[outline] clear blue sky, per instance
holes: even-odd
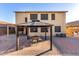
[[[0,4],[0,20],[9,22],[14,23],[15,23],[15,15],[14,11],[68,11],[66,19],[66,22],[69,22],[79,20],[79,15],[78,17],[79,13],[79,4],[69,3],[5,3],[7,4],[3,3],[5,4],[1,3]]]

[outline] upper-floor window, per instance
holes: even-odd
[[[38,32],[38,28],[36,27],[30,27],[30,32]]]
[[[41,20],[48,20],[48,14],[41,14]]]
[[[37,14],[30,14],[30,19],[33,20],[37,20]]]
[[[25,22],[27,22],[27,17],[25,17]]]
[[[41,27],[41,32],[48,32],[48,27]]]
[[[61,26],[55,26],[55,32],[61,32]]]
[[[55,14],[51,14],[51,20],[55,20]]]

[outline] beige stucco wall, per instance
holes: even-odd
[[[54,32],[54,26],[61,26],[61,32],[58,33],[65,33],[65,25],[66,17],[66,13],[65,12],[61,12],[57,13],[59,12],[56,12],[52,13],[54,12],[50,13],[43,13],[43,12],[41,13],[30,13],[24,12],[26,13],[22,12],[24,13],[20,12],[22,13],[16,13],[16,24],[25,23],[25,18],[26,16],[28,20],[27,20],[29,23],[30,19],[30,14],[38,14],[38,21],[39,19],[42,23],[43,22],[49,23],[54,25],[52,31],[53,31],[53,35],[54,35],[58,32]],[[42,34],[39,27],[38,29],[38,33],[36,32],[37,33],[33,32],[30,33],[30,29],[29,31],[29,35],[44,35],[45,33],[42,32]],[[48,14],[48,20],[41,20],[40,17],[40,16],[42,13],[44,14]],[[55,14],[55,20],[51,20],[51,14]],[[49,32],[48,31],[47,35],[49,35],[50,29]]]

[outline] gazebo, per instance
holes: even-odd
[[[21,24],[18,24],[16,25],[16,50],[19,50],[19,40],[18,37],[19,37],[19,30],[18,31],[19,27],[23,27],[27,29],[27,32],[28,32],[28,28],[31,28],[31,27],[39,27],[40,28],[40,27],[48,27],[50,29],[50,35],[49,36],[50,36],[50,47],[49,50],[52,50],[52,27],[53,25],[52,24],[46,23],[45,22],[42,22],[38,20],[32,20],[33,21],[27,22],[27,23],[21,23]],[[28,39],[28,33],[27,34],[26,36],[27,36],[27,39]],[[46,32],[45,32],[46,33]],[[46,34],[45,35],[46,35]]]

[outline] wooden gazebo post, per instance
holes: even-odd
[[[46,39],[46,30],[45,32],[45,41]]]
[[[52,50],[52,26],[50,26],[50,50]]]
[[[16,51],[19,50],[19,41],[18,30],[18,25],[16,28]]]

